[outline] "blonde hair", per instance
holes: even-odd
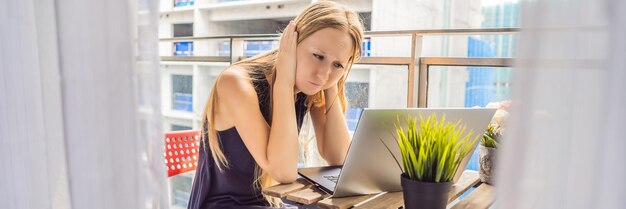
[[[340,4],[330,1],[319,1],[310,5],[294,19],[298,34],[298,38],[297,42],[299,43],[314,33],[322,29],[331,28],[347,32],[352,37],[354,48],[353,53],[346,67],[347,72],[341,77],[337,84],[338,88],[338,96],[341,107],[344,114],[348,105],[344,90],[346,79],[354,63],[361,59],[361,44],[363,37],[363,25],[357,13]],[[249,72],[251,79],[256,80],[266,79],[269,84],[269,106],[270,110],[269,119],[271,125],[272,107],[272,89],[275,79],[275,64],[278,50],[275,49],[270,51],[235,63],[230,67],[237,66],[241,67]],[[205,108],[204,118],[202,126],[203,132],[208,129],[208,133],[202,133],[203,144],[208,144],[214,160],[220,171],[230,166],[225,156],[221,147],[221,143],[218,139],[214,123],[215,119],[214,114],[216,107],[218,96],[216,89],[217,80],[212,89]],[[256,178],[253,186],[258,189],[263,189],[276,184],[269,174],[261,169],[257,164],[255,167],[255,172]],[[316,107],[324,107],[325,101],[324,91],[320,91],[314,95],[307,97],[305,102],[309,110],[313,105]],[[280,199],[264,196],[273,207],[282,205]]]

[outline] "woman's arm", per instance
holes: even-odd
[[[326,90],[325,91],[325,98],[327,102],[326,107],[311,107],[311,116],[315,131],[318,150],[321,156],[327,161],[329,165],[342,165],[347,154],[350,143],[350,138],[345,117],[342,111],[337,92],[338,92],[337,87],[335,86]],[[335,100],[335,104],[331,106],[326,115],[324,115],[325,108],[329,108],[333,100]]]
[[[276,66],[276,80],[273,87],[272,123],[270,127],[265,121],[263,116],[259,110],[258,97],[252,84],[245,74],[244,70],[225,71],[221,76],[218,86],[218,97],[224,100],[229,113],[244,143],[259,166],[275,180],[281,183],[289,183],[295,181],[297,177],[298,145],[297,136],[297,123],[294,103],[295,61],[295,50],[297,38],[294,25],[290,24],[285,30],[281,39],[281,44]]]
[[[289,93],[281,88],[275,88],[273,118],[271,127],[265,120],[259,108],[258,97],[253,85],[245,74],[245,70],[240,70],[236,69],[229,69],[223,72],[218,81],[218,97],[220,101],[219,105],[226,107],[227,115],[233,123],[246,147],[259,166],[268,173],[275,180],[281,183],[287,183],[295,181],[297,174],[297,169],[298,151],[296,120],[294,102],[289,106],[285,105],[293,100],[293,92],[291,96],[284,96]]]

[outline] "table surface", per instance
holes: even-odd
[[[338,198],[330,198],[330,195],[315,187],[304,179],[300,178],[296,182],[288,184],[281,184],[264,189],[263,193],[270,196],[282,198],[301,204],[306,205],[317,204],[318,208],[336,209],[359,208],[375,208],[396,209],[403,206],[403,197],[402,192],[398,192],[386,193],[372,199],[377,194]],[[465,170],[458,182],[454,184],[449,194],[449,203],[448,208],[457,209],[470,209],[488,208],[494,201],[494,188],[490,185],[481,183],[477,171]],[[477,187],[470,194],[458,202],[457,198],[470,189],[472,187]],[[356,207],[352,206],[363,202],[365,203]]]

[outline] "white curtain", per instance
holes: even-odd
[[[621,0],[530,0],[523,2],[522,15],[522,31],[514,75],[513,102],[509,123],[510,127],[505,134],[498,164],[496,187],[498,192],[495,208],[626,208],[626,135],[622,131],[626,130],[626,61],[626,2]]]
[[[15,0],[1,0],[0,8],[0,208],[167,208],[161,126],[157,39],[158,1],[146,0],[133,1],[119,0],[95,1],[59,0],[51,1]]]

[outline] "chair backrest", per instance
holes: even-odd
[[[196,130],[191,130],[187,131],[178,131],[165,133],[165,161],[168,177],[191,171],[196,170],[198,158],[198,151],[200,136],[200,131]]]

